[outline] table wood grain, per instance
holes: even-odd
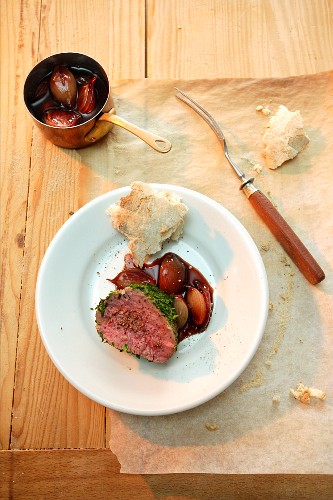
[[[245,498],[244,493],[257,490],[260,499],[270,492],[272,498],[310,498],[309,493],[319,491],[326,496],[332,479],[326,476],[206,476],[202,475],[172,476],[172,482],[164,476],[120,476],[117,460],[108,449],[109,429],[105,408],[89,400],[69,385],[52,364],[38,335],[34,306],[34,292],[38,270],[45,251],[54,235],[71,214],[92,198],[113,187],[107,179],[100,180],[83,164],[75,150],[57,150],[41,139],[25,109],[22,95],[25,78],[36,62],[53,53],[70,51],[86,53],[100,62],[111,80],[138,78],[280,77],[314,73],[333,69],[333,2],[329,0],[76,0],[1,0],[1,6],[1,310],[1,404],[0,455],[4,463],[3,498],[37,498],[53,490],[55,498],[63,496],[66,489],[71,487],[74,499],[85,492],[81,480],[96,495],[113,491],[113,498],[129,498],[135,491],[138,498],[211,498],[210,490],[219,498],[219,491],[225,491],[223,498]],[[64,489],[55,485],[61,471]],[[96,162],[106,160],[97,154]]]
[[[194,499],[199,500],[222,500],[280,499],[329,499],[333,488],[333,477],[325,475],[302,476],[293,474],[276,476],[271,474],[265,475],[181,474],[152,475],[120,474],[116,458],[108,449],[99,450],[5,451],[0,455],[0,464],[2,473],[6,474],[7,481],[0,484],[1,498],[20,498],[24,499],[51,498],[83,499],[88,498],[109,498],[113,500],[126,500],[134,498],[138,500],[151,500],[155,499],[176,500]]]

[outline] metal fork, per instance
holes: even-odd
[[[177,93],[176,97],[190,107],[204,119],[216,134],[223,148],[224,154],[229,163],[242,183],[240,187],[249,200],[253,207],[302,273],[311,284],[317,284],[325,278],[325,273],[292,229],[270,201],[264,194],[253,185],[254,178],[247,178],[238,166],[230,157],[225,137],[219,125],[212,115],[195,100],[180,89],[176,88]]]
[[[222,130],[217,122],[213,116],[199,104],[199,103],[179,89],[177,87],[176,90],[182,95],[176,95],[177,98],[182,101],[190,107],[200,115],[213,130],[217,136],[223,148],[224,154],[234,171],[238,177],[242,182],[240,189],[243,189],[244,186],[254,181],[254,178],[247,179],[244,174],[240,169],[233,161],[230,156],[229,153],[226,140]],[[254,186],[252,186],[255,190]]]

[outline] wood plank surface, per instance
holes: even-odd
[[[0,391],[1,424],[0,429],[0,448],[9,448],[13,395],[15,380],[16,354],[18,333],[18,325],[21,312],[21,292],[26,230],[26,216],[30,174],[32,123],[26,119],[26,111],[22,96],[22,88],[26,75],[37,61],[37,50],[39,26],[38,0],[22,2],[1,2],[1,150],[1,245],[0,308],[1,312]],[[27,26],[24,21],[27,17],[30,21]]]
[[[332,31],[333,11],[333,2],[329,0],[184,0],[174,0],[166,1],[156,0],[148,2],[147,31],[147,76],[153,78],[182,78],[186,79],[228,77],[279,77],[314,73],[331,69],[333,58],[333,35]]]
[[[315,498],[322,500],[330,500],[333,489],[333,477],[325,475],[302,476],[293,474],[287,475],[233,475],[199,474],[135,475],[119,474],[119,465],[114,455],[108,450],[71,450],[33,451],[24,451],[0,452],[0,465],[2,473],[6,480],[1,482],[0,491],[1,498],[28,499],[50,498],[54,499],[63,498],[77,499],[82,498],[125,500],[135,498],[139,500],[184,500],[188,499],[199,500],[220,500],[282,499],[309,500]]]
[[[329,0],[77,0],[1,0],[1,277],[0,307],[1,311],[0,448],[7,451],[0,452],[2,477],[0,498],[43,498],[52,494],[52,498],[108,497],[126,499],[131,497],[168,499],[248,498],[256,491],[254,498],[330,498],[332,478],[328,476],[240,476],[192,475],[150,476],[120,475],[118,461],[108,448],[110,430],[105,408],[88,400],[71,386],[54,367],[40,339],[35,318],[34,297],[36,278],[42,257],[53,236],[70,215],[89,200],[114,187],[106,175],[101,176],[92,168],[92,164],[108,164],[105,149],[96,147],[88,152],[62,150],[45,141],[26,112],[22,95],[25,78],[36,62],[53,53],[72,51],[85,53],[97,59],[105,69],[111,81],[130,78],[156,78],[277,77],[315,73],[332,69],[333,55],[333,2]]]
[[[81,154],[75,150],[63,150],[44,140],[38,129],[34,129],[32,141],[30,177],[22,278],[21,307],[16,362],[16,384],[13,405],[11,436],[11,448],[98,448],[106,446],[105,433],[105,409],[82,395],[76,390],[60,375],[47,354],[39,336],[34,312],[34,292],[39,266],[46,249],[54,235],[70,215],[100,192],[90,193],[89,188],[94,182],[94,172],[83,164]],[[58,1],[43,1],[41,6],[38,57],[39,61],[52,53],[67,51],[75,51],[87,53],[99,60],[110,75],[114,57],[110,53],[116,45],[110,42],[115,35],[122,41],[125,34],[131,32],[138,58],[144,60],[144,43],[142,26],[144,17],[144,2],[119,2],[114,4],[114,10],[111,16],[109,2],[99,2],[96,6],[87,1],[81,3],[77,13],[77,2]],[[100,156],[98,147],[94,149],[95,161],[99,162],[106,161]],[[133,69],[134,76],[142,76],[139,70],[140,62],[136,62]],[[125,58],[124,72],[126,76],[131,65],[129,58]],[[100,30],[97,35],[89,26],[98,26]],[[105,36],[111,30],[111,37]],[[121,63],[118,70],[121,74]],[[120,58],[121,51],[116,54]]]

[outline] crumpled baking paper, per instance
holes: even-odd
[[[309,76],[274,79],[223,79],[187,81],[149,80],[113,82],[113,94],[118,114],[148,130],[153,131],[173,142],[172,151],[163,155],[155,152],[134,136],[116,127],[98,147],[105,149],[105,164],[93,165],[93,147],[81,151],[81,159],[95,168],[97,184],[107,179],[107,187],[115,188],[130,184],[133,180],[177,184],[200,192],[220,203],[237,217],[251,235],[261,253],[269,278],[270,308],[264,336],[257,352],[249,365],[237,380],[221,394],[203,405],[182,413],[157,417],[135,416],[110,410],[111,431],[110,448],[116,455],[124,473],[329,473],[333,473],[333,271],[333,183],[331,174],[333,157],[332,137],[333,125],[333,71]],[[179,87],[196,99],[213,114],[225,132],[231,156],[247,175],[255,177],[255,185],[268,196],[317,260],[326,273],[326,279],[317,286],[310,285],[282,249],[239,190],[239,182],[226,161],[220,144],[209,126],[188,107],[175,98],[175,87]],[[268,170],[262,155],[262,137],[270,117],[282,103],[291,111],[300,110],[310,142],[298,156],[275,171]],[[326,391],[326,401],[312,399],[309,404],[302,404],[290,395],[290,388],[295,388],[299,382]],[[262,105],[267,113],[257,110]]]

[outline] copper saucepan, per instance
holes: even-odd
[[[171,150],[171,143],[165,139],[155,134],[142,129],[122,118],[117,116],[107,75],[102,66],[92,58],[84,54],[68,52],[51,55],[37,64],[27,76],[24,87],[24,100],[27,108],[35,122],[46,138],[56,145],[67,148],[82,148],[93,144],[105,135],[116,125],[120,126],[137,136],[158,152],[165,153]],[[98,77],[97,83],[98,101],[92,116],[88,120],[71,127],[61,127],[51,126],[43,122],[41,118],[37,116],[33,103],[36,89],[42,80],[58,65],[76,68],[84,68]]]

